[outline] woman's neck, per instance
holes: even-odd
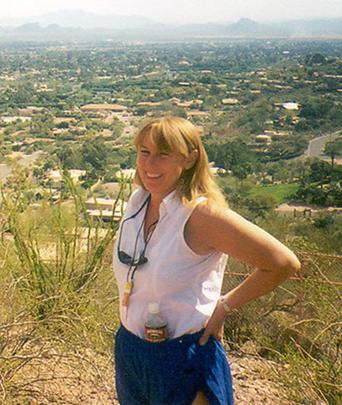
[[[164,199],[166,197],[172,192],[176,189],[173,189],[168,192],[164,194],[161,195],[153,193],[153,194],[151,193],[150,207],[155,210],[159,209],[159,207],[161,203]]]
[[[149,204],[149,208],[151,212],[152,212],[158,211],[159,213],[159,208],[161,203],[163,199],[163,196],[161,199],[160,197],[151,195],[151,199]]]

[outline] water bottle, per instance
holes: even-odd
[[[167,322],[161,317],[159,305],[156,301],[148,304],[148,313],[147,318],[145,324],[144,333],[144,337],[146,341],[157,343],[164,342],[167,338]]]

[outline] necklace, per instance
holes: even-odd
[[[146,209],[143,220],[139,228],[136,239],[133,254],[133,259],[129,266],[128,273],[127,271],[127,276],[122,303],[123,306],[128,307],[129,299],[133,289],[134,281],[134,277],[139,265],[146,263],[148,259],[145,259],[145,253],[149,242],[152,236],[159,219],[158,219],[148,226],[146,235],[146,239],[144,236],[144,246],[138,261],[134,260],[136,255],[137,243],[141,232],[144,228],[148,211],[150,200],[150,198],[147,203]]]

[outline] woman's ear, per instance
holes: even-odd
[[[185,169],[187,170],[193,167],[197,160],[198,156],[198,150],[196,149],[194,149],[189,155],[186,159],[185,164]]]

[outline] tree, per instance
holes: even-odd
[[[249,197],[247,201],[247,206],[250,211],[254,214],[255,218],[258,217],[265,218],[266,215],[273,210],[276,206],[276,200],[274,196],[270,195],[264,195],[260,194],[253,197]]]
[[[27,103],[31,101],[35,91],[32,83],[28,81],[25,81],[27,82],[17,84],[15,91],[12,98],[15,104],[19,104],[19,105]]]
[[[34,116],[30,122],[30,131],[32,135],[43,137],[47,137],[52,135],[52,129],[54,125],[53,119],[53,115],[50,113],[43,113],[45,114],[41,114]]]
[[[248,175],[252,172],[252,168],[250,164],[247,162],[241,162],[241,163],[234,165],[231,170],[234,177],[241,181],[247,178]]]
[[[331,159],[331,165],[334,166],[334,160],[336,156],[341,156],[342,154],[342,138],[332,142],[328,142],[325,146],[325,148],[324,153],[328,155]]]
[[[109,154],[107,147],[102,139],[96,138],[91,140],[84,143],[82,147],[82,154],[84,162],[89,163],[93,167],[95,171],[102,175],[105,171]]]
[[[82,164],[82,160],[81,156],[77,153],[77,151],[68,145],[64,146],[63,146],[57,150],[56,154],[60,161],[63,169],[78,169],[80,168]]]
[[[60,129],[65,129],[69,128],[69,123],[67,121],[63,121],[59,123],[55,126]]]
[[[327,62],[327,60],[325,56],[323,54],[319,53],[316,53],[312,55],[307,55],[305,59],[305,63],[309,66],[311,66],[314,64],[322,64]]]
[[[329,182],[331,177],[331,168],[329,163],[322,161],[317,159],[312,162],[310,166],[310,171],[309,176],[308,176],[311,182],[318,182],[322,185]]]
[[[319,97],[308,97],[305,102],[301,110],[299,115],[309,120],[312,119],[321,119],[325,118],[326,114],[331,110],[334,105],[333,101]]]

